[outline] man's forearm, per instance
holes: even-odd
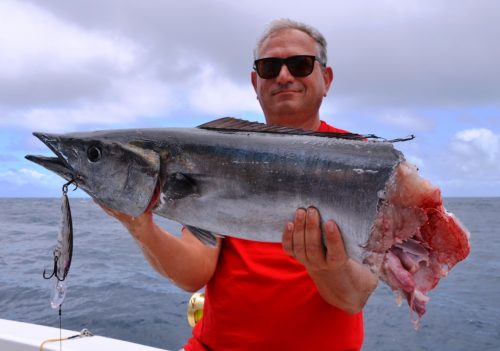
[[[205,285],[212,276],[216,266],[221,243],[221,239],[218,239],[216,248],[212,248],[204,245],[186,229],[182,230],[182,235],[178,237],[171,234],[156,225],[153,219],[153,214],[149,211],[137,217],[132,217],[123,213],[101,206],[105,212],[119,220],[124,225],[140,246],[146,258],[155,270],[171,280],[180,287],[188,291],[197,291]]]
[[[135,236],[146,257],[150,263],[158,272],[171,280],[181,288],[187,291],[197,291],[205,285],[213,274],[216,264],[220,245],[219,241],[216,248],[211,248],[202,244],[202,243],[186,230],[183,231],[182,236],[178,237],[167,232],[155,224],[146,232],[142,232],[140,236]]]

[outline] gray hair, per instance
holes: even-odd
[[[293,29],[299,30],[305,33],[315,40],[317,44],[318,48],[318,56],[321,61],[320,63],[326,66],[327,60],[327,44],[326,40],[322,34],[315,28],[307,24],[289,19],[278,19],[271,22],[264,33],[260,37],[254,50],[254,59],[258,59],[259,51],[264,41],[273,34],[284,30]]]

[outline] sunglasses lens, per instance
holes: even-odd
[[[260,59],[255,61],[255,68],[259,76],[264,79],[270,79],[274,78],[278,76],[281,69],[282,63],[281,59],[277,58],[266,58]]]
[[[298,77],[303,77],[307,76],[312,73],[314,66],[315,59],[314,56],[293,56],[286,60],[287,67],[289,71],[293,76]]]

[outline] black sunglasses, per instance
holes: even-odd
[[[279,74],[284,63],[286,65],[289,72],[295,77],[304,77],[310,75],[314,68],[315,61],[317,61],[324,67],[326,66],[319,58],[311,55],[298,55],[285,58],[271,57],[254,60],[254,69],[261,78],[266,79],[271,79],[276,78]]]

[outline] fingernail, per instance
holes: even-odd
[[[331,221],[327,221],[325,225],[326,226],[326,230],[331,231],[329,232],[334,231],[335,227],[334,229],[334,223]]]
[[[299,220],[304,218],[305,214],[305,210],[304,209],[300,209],[296,211],[296,216],[294,217]]]

